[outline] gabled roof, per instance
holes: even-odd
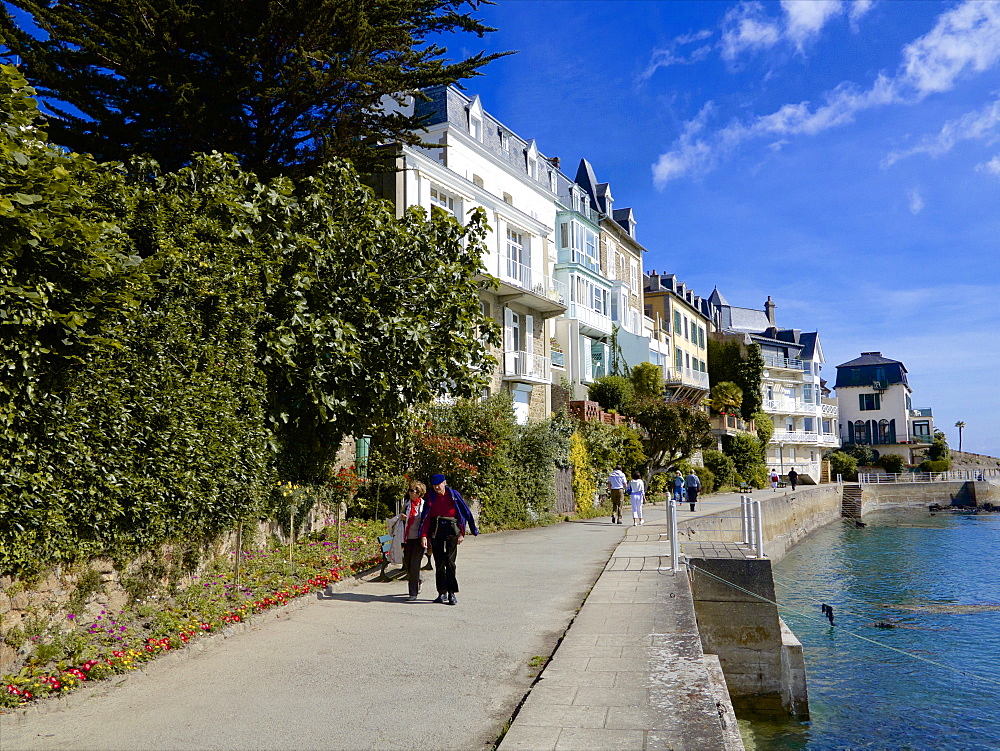
[[[575,178],[575,182],[586,191],[590,198],[592,207],[596,211],[600,211],[600,207],[597,200],[597,180],[592,165],[585,158],[580,161],[577,173]]]
[[[728,306],[729,304],[727,300],[721,294],[716,286],[708,299],[709,303],[715,306]]]

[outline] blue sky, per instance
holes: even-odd
[[[558,155],[571,176],[581,156],[591,160],[599,180],[610,182],[617,206],[635,208],[638,239],[649,249],[645,268],[674,273],[705,296],[717,285],[733,305],[761,307],[768,294],[777,302],[778,325],[819,331],[827,359],[824,376],[833,383],[836,365],[873,350],[906,363],[916,407],[933,407],[937,424],[957,447],[956,420],[965,420],[964,449],[1000,456],[1000,317],[997,306],[1000,279],[1000,2],[803,1],[799,2],[691,2],[502,0],[479,14],[499,30],[484,40],[461,38],[446,41],[455,52],[519,50],[468,83],[468,92],[481,95],[485,108],[549,156]]]

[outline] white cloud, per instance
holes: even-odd
[[[915,215],[919,214],[925,206],[924,201],[918,188],[913,188],[908,193],[908,199],[909,209],[912,214]]]
[[[1000,177],[1000,155],[993,157],[990,161],[976,166],[976,169]]]
[[[714,109],[714,104],[710,101],[704,105],[696,117],[685,124],[684,130],[675,143],[674,149],[661,155],[652,168],[654,184],[658,186],[664,185],[672,179],[687,174],[707,171],[714,165],[715,157],[713,150],[699,135],[704,129],[707,121]]]
[[[855,0],[850,5],[848,13],[852,25],[857,25],[855,24],[875,6],[873,0]]]
[[[846,81],[827,93],[824,103],[815,107],[808,101],[787,104],[770,114],[758,117],[748,123],[735,122],[712,134],[702,134],[698,142],[700,150],[713,155],[713,159],[694,159],[690,153],[694,142],[684,140],[687,131],[657,163],[673,165],[669,170],[654,170],[658,187],[675,178],[711,168],[724,153],[753,138],[769,136],[813,135],[851,122],[859,112],[891,104],[917,103],[931,94],[949,90],[963,73],[985,71],[1000,61],[1000,4],[966,0],[962,4],[941,14],[932,30],[903,49],[901,63],[895,75],[880,73],[871,87],[865,91]],[[955,132],[975,132],[975,127],[986,129],[991,115],[983,112],[983,123],[977,126],[972,116],[968,122],[955,124]],[[744,3],[733,10],[745,14],[763,14],[758,3]],[[810,28],[818,28],[820,11],[815,11]]]
[[[781,31],[777,23],[766,17],[763,5],[759,2],[743,2],[726,12],[722,23],[723,29],[721,47],[723,60],[732,61],[745,51],[756,51],[774,46],[781,40]]]
[[[1000,57],[1000,3],[968,0],[961,5],[941,15],[933,30],[905,47],[903,53],[902,80],[914,89],[918,97],[950,90],[959,76],[969,69],[975,72],[982,72],[993,66]]]
[[[883,167],[890,166],[901,159],[916,154],[926,154],[933,157],[938,157],[948,153],[959,141],[974,140],[983,140],[991,143],[997,139],[1000,122],[1000,99],[997,100],[976,111],[970,112],[958,118],[945,122],[939,133],[933,136],[926,136],[915,146],[909,150],[891,152],[882,162]]]
[[[704,59],[710,54],[712,47],[708,45],[702,45],[687,54],[679,53],[680,48],[703,41],[711,37],[713,33],[707,29],[692,34],[684,35],[675,38],[667,47],[654,50],[649,63],[646,68],[639,76],[639,81],[647,81],[658,69],[677,64],[689,65],[699,62]]]
[[[844,7],[842,0],[781,0],[781,7],[785,13],[786,29],[787,37],[801,50],[804,43],[818,34],[830,19],[843,13]]]

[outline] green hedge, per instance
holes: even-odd
[[[281,177],[264,185],[226,156],[206,155],[178,173],[161,174],[155,164],[105,165],[46,145],[31,91],[15,68],[0,66],[0,177],[6,188],[0,203],[0,290],[0,359],[7,367],[0,385],[0,574],[30,575],[51,564],[102,555],[124,559],[176,539],[197,545],[242,520],[279,511],[278,481],[324,482],[342,436],[397,421],[410,405],[446,391],[459,396],[474,393],[491,363],[481,332],[495,340],[495,332],[481,315],[475,279],[480,270],[486,219],[477,213],[465,228],[440,211],[429,217],[417,209],[397,220],[391,207],[376,199],[347,164],[329,164],[315,177],[296,182]]]

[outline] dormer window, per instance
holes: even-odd
[[[470,134],[475,140],[482,141],[482,119],[470,115]]]
[[[501,148],[504,153],[509,153],[510,147],[510,137],[507,133],[502,130],[498,130],[499,137],[500,143]]]
[[[549,187],[551,192],[556,193],[557,191],[557,180],[556,175],[554,171],[550,170],[548,174]]]
[[[537,179],[537,160],[532,158],[528,158],[527,163],[527,168],[528,176],[533,179]]]

